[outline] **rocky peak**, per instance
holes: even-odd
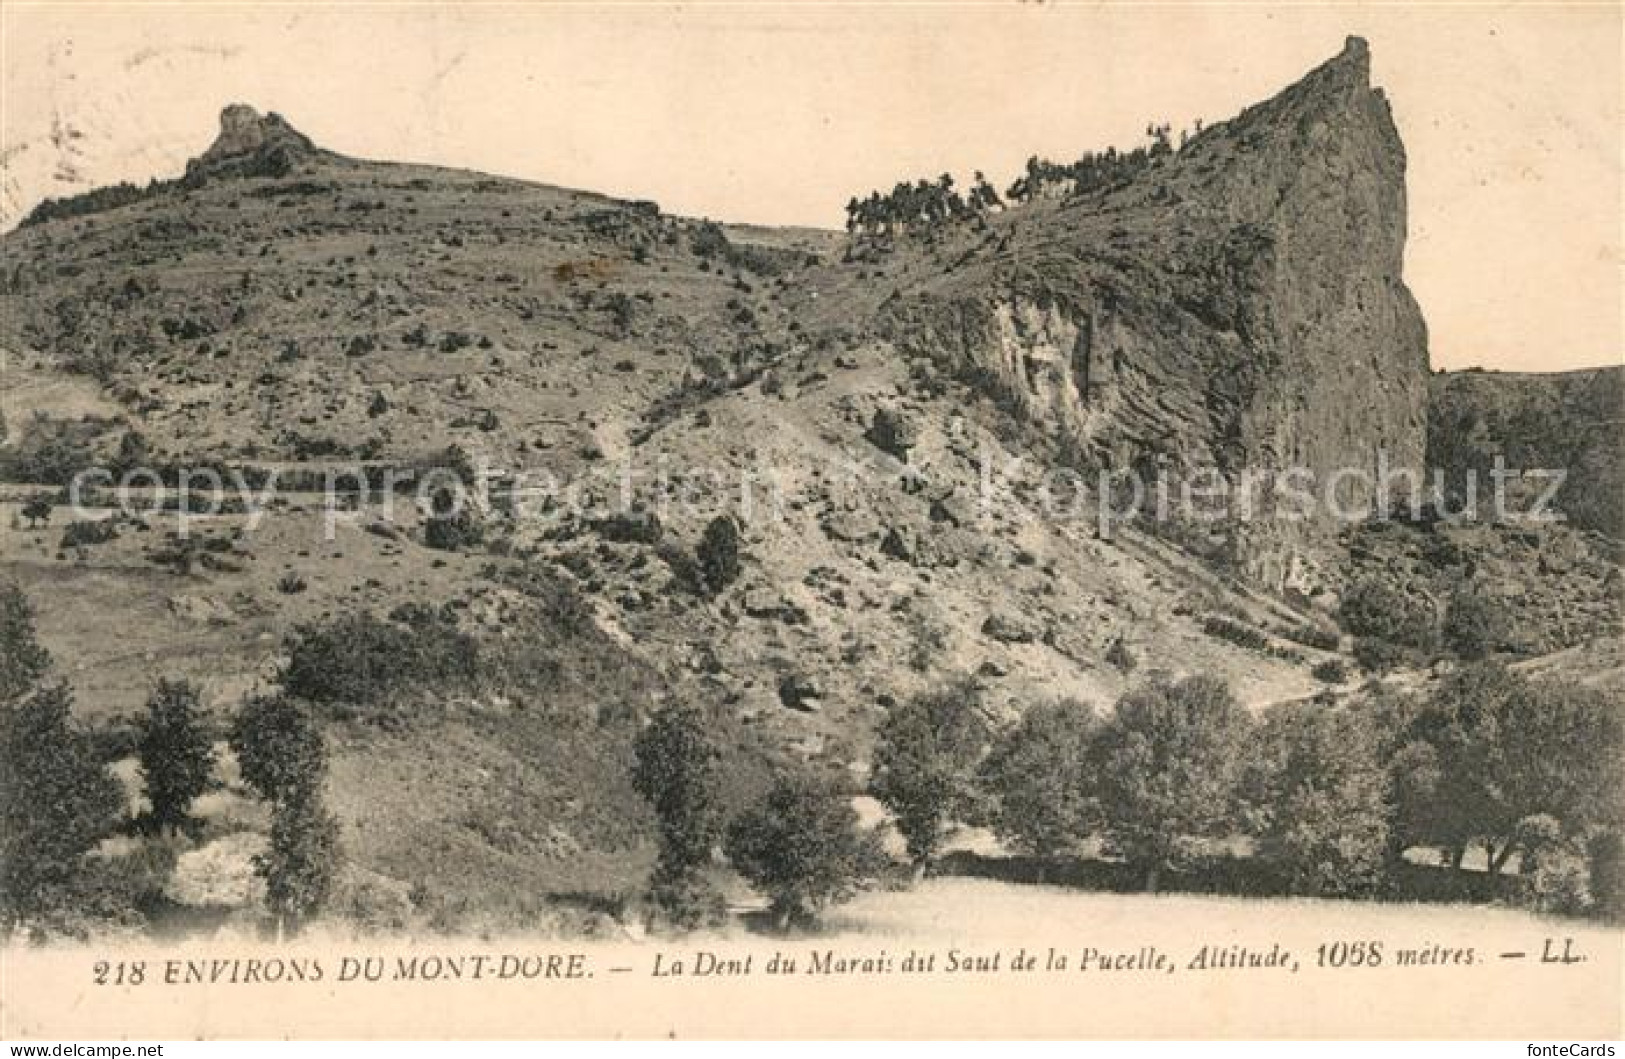
[[[211,146],[201,155],[187,164],[188,177],[214,175],[282,175],[298,161],[316,155],[318,151],[313,142],[276,113],[261,114],[248,104],[236,103],[223,108],[220,118],[220,132]]]

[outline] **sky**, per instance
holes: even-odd
[[[1338,51],[1349,33],[1371,41],[1374,82],[1386,90],[1408,152],[1409,224],[1406,275],[1428,321],[1434,366],[1548,371],[1621,362],[1621,8],[1617,5],[1204,6],[1025,3],[535,4],[33,4],[8,0],[0,9],[0,152],[11,210],[94,183],[175,175],[214,138],[220,108],[233,101],[279,112],[324,147],[360,157],[445,164],[657,201],[668,211],[745,222],[838,227],[849,195],[944,170],[1008,180],[1031,154],[1070,160],[1086,149],[1137,144],[1148,121],[1220,120],[1274,93]]]

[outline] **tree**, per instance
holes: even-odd
[[[147,703],[148,713],[141,730],[138,746],[140,767],[151,806],[151,820],[156,827],[178,827],[188,820],[191,804],[207,787],[214,759],[210,737],[199,720],[200,704],[197,690],[187,681],[161,680]]]
[[[988,728],[982,713],[979,693],[970,679],[962,679],[943,688],[917,696],[891,708],[878,728],[871,791],[893,814],[918,873],[923,871],[940,847],[944,827],[949,821],[971,817],[979,803],[975,772],[988,748]]]
[[[1482,842],[1492,871],[1501,871],[1525,844],[1518,839],[1521,822],[1542,814],[1558,821],[1564,835],[1583,843],[1599,830],[1620,827],[1622,812],[1617,795],[1625,778],[1625,721],[1604,692],[1564,682],[1534,683],[1492,661],[1465,667],[1447,679],[1410,724],[1411,744],[1398,755],[1394,766],[1400,813],[1414,841],[1429,841],[1451,850],[1457,865],[1465,848]]]
[[[1158,680],[1124,695],[1100,735],[1099,792],[1108,835],[1114,848],[1146,873],[1147,890],[1156,891],[1163,868],[1179,866],[1193,854],[1196,840],[1230,835],[1236,822],[1236,801],[1250,726],[1248,717],[1221,680],[1198,676],[1175,682]]]
[[[266,800],[275,803],[296,800],[319,788],[326,774],[326,748],[321,734],[302,705],[287,696],[257,696],[246,701],[234,719],[229,736],[229,745],[237,757],[243,779]]]
[[[1317,895],[1369,894],[1379,883],[1389,853],[1390,809],[1388,801],[1388,774],[1380,754],[1380,736],[1370,711],[1305,702],[1280,705],[1267,713],[1253,743],[1254,756],[1247,790],[1252,829],[1259,839],[1259,854],[1282,867],[1293,892]]]
[[[284,928],[296,929],[324,905],[330,893],[339,857],[337,822],[326,809],[323,793],[326,776],[327,756],[324,738],[306,711],[288,696],[250,698],[241,708],[230,732],[230,745],[238,757],[243,779],[272,804],[272,825],[267,852],[254,857],[255,870],[266,882],[267,907],[276,916],[279,935]]]
[[[37,495],[28,500],[21,508],[20,513],[21,517],[26,520],[30,529],[36,528],[41,522],[48,523],[53,506],[48,498]]]
[[[13,582],[0,582],[0,708],[10,705],[35,689],[49,668],[50,657],[37,641],[32,608],[21,588]]]
[[[740,816],[727,831],[725,850],[736,870],[769,897],[782,929],[793,923],[812,923],[823,909],[852,897],[863,879],[870,877],[883,854],[869,836],[860,833],[858,815],[844,794],[829,782],[803,773],[780,776],[760,802]]]
[[[319,792],[313,790],[275,803],[267,851],[253,858],[256,870],[266,882],[267,907],[278,919],[279,929],[284,926],[297,927],[324,907],[331,893],[339,858],[337,822],[325,808]]]
[[[737,523],[729,515],[719,515],[707,525],[696,552],[707,587],[714,596],[738,578],[740,570],[740,536]]]
[[[671,704],[657,711],[635,741],[634,789],[654,810],[660,835],[660,848],[656,868],[651,880],[651,897],[676,925],[689,929],[702,925],[720,913],[720,901],[704,881],[702,870],[709,863],[721,828],[717,789],[717,748],[706,729],[702,712],[691,705]]]
[[[55,912],[72,910],[73,888],[84,879],[84,857],[113,830],[124,807],[122,792],[97,756],[91,742],[71,721],[71,695],[64,685],[46,686],[0,710],[0,921],[9,926]]]
[[[1032,706],[1016,725],[995,742],[979,773],[992,802],[991,823],[1000,837],[1023,852],[1041,858],[1051,858],[1082,837],[1098,822],[1098,804],[1094,795],[1094,778],[1089,758],[1100,723],[1091,706],[1078,700],[1067,699]]]

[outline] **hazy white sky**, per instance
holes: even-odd
[[[0,123],[10,193],[27,197],[72,190],[52,183],[65,165],[100,182],[173,174],[212,139],[220,106],[235,100],[278,111],[324,146],[358,156],[448,164],[660,201],[667,210],[744,221],[835,226],[850,193],[944,170],[1008,178],[1032,152],[1067,160],[1087,148],[1135,143],[1148,120],[1220,119],[1276,91],[1337,51],[1351,32],[1371,40],[1374,80],[1388,91],[1409,154],[1410,234],[1407,275],[1429,321],[1435,365],[1544,370],[1621,362],[1621,12],[1619,6],[1072,6],[1034,3],[867,5],[286,5],[55,6],[8,2],[0,10],[4,67]],[[51,136],[71,124],[81,136]]]

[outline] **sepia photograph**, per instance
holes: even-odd
[[[1625,371],[1621,330],[1622,9],[1616,4],[518,3],[5,3],[0,18],[0,1030],[5,1041],[705,1039],[1618,1039],[1625,995]]]

